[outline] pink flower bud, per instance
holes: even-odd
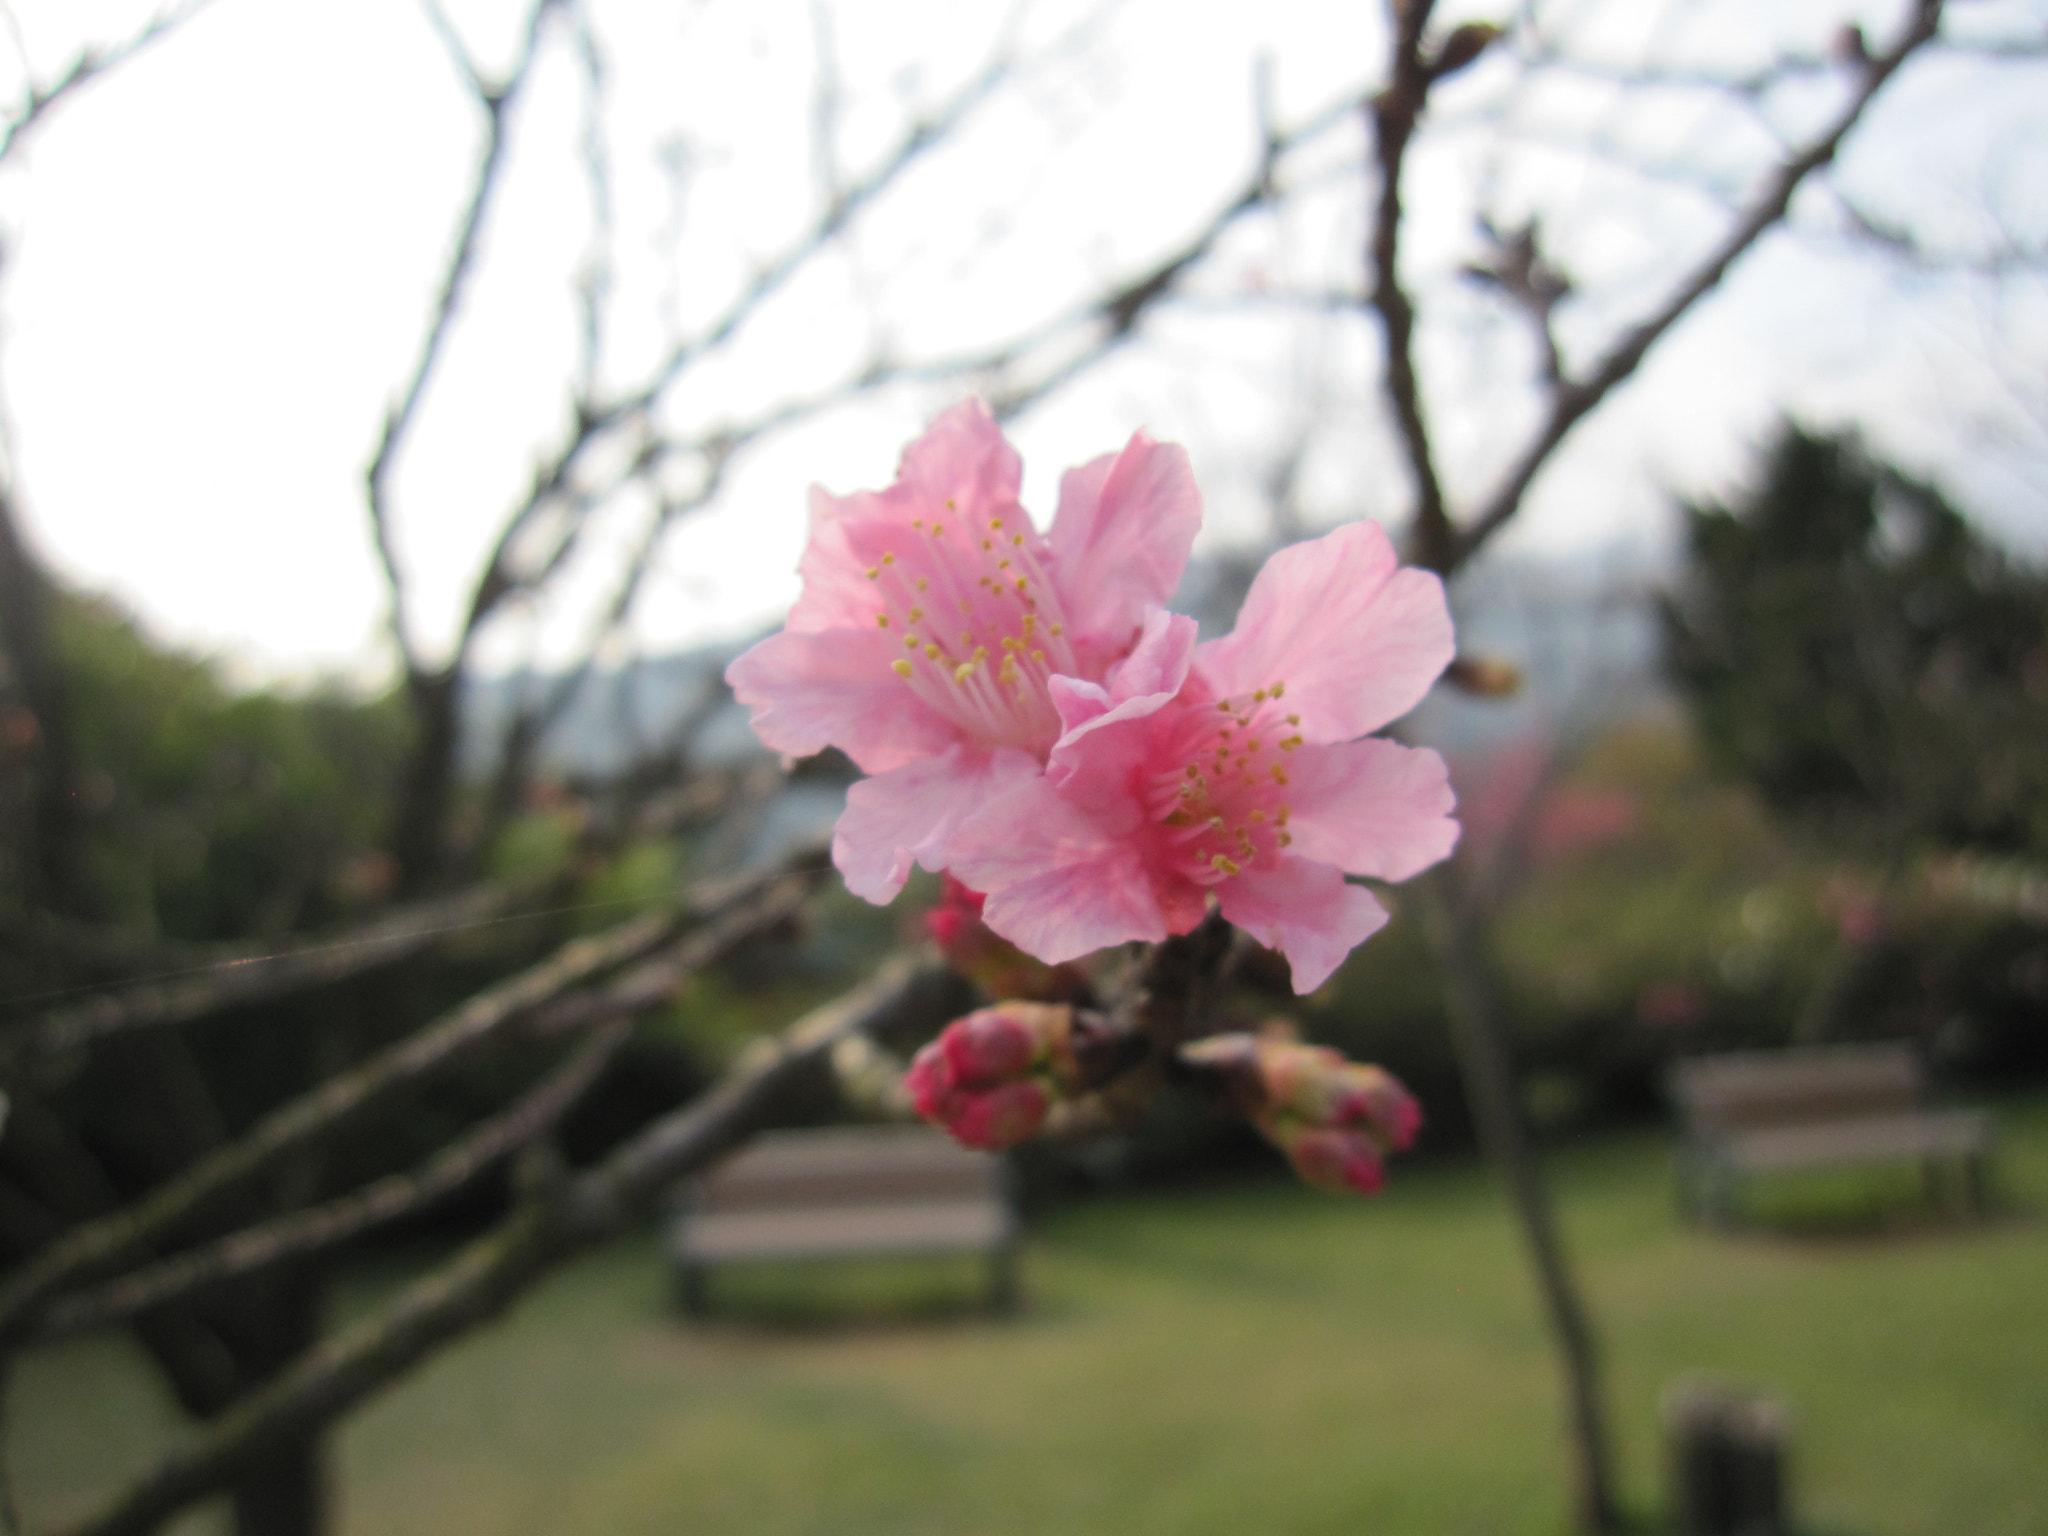
[[[1051,1108],[1052,1099],[1041,1079],[1026,1077],[985,1090],[960,1094],[957,1110],[944,1126],[961,1144],[984,1150],[1001,1151],[1025,1141],[1040,1128]]]
[[[957,1084],[977,1089],[1015,1078],[1029,1071],[1051,1042],[1055,1025],[1063,1026],[1067,1010],[1013,1002],[981,1010],[954,1022],[940,1035],[940,1044]],[[1042,1018],[1048,1014],[1058,1016],[1057,1021]]]
[[[1071,1043],[1073,1011],[1064,1005],[1011,1002],[982,1009],[953,1022],[915,1056],[904,1080],[919,1114],[967,1145],[996,1151],[1017,1144],[1038,1130],[1055,1102],[1076,1080]]]
[[[1385,1183],[1381,1150],[1372,1138],[1356,1130],[1304,1125],[1298,1122],[1280,1124],[1274,1138],[1303,1180],[1315,1187],[1339,1193],[1351,1191],[1369,1195],[1378,1193]]]

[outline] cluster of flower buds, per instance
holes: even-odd
[[[1142,1036],[1116,1032],[1101,1018],[1066,1005],[1011,1001],[976,1011],[950,1024],[915,1056],[904,1079],[918,1113],[970,1147],[1000,1151],[1026,1140],[1042,1126],[1054,1105],[1098,1086],[1127,1067],[1144,1048]]]
[[[1399,1081],[1380,1067],[1352,1062],[1330,1048],[1308,1045],[1276,1033],[1256,1035],[1238,1033],[1215,1036],[1182,1047],[1180,1055],[1191,1066],[1219,1074],[1241,1111],[1284,1152],[1299,1175],[1312,1186],[1339,1192],[1375,1193],[1384,1185],[1384,1155],[1410,1146],[1422,1126],[1421,1106]]]
[[[1039,1001],[1081,1001],[1091,990],[1085,972],[1073,963],[1049,965],[1028,955],[990,929],[981,917],[985,898],[949,874],[945,875],[940,902],[926,913],[925,925],[950,967],[975,984],[990,997]]]

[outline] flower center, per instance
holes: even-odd
[[[1010,517],[963,520],[949,500],[947,520],[913,520],[910,545],[885,551],[864,573],[877,589],[876,624],[901,636],[903,651],[891,666],[917,696],[955,721],[969,738],[983,745],[1021,747],[1044,759],[1060,735],[1060,721],[1047,687],[1053,674],[1081,676],[1055,588],[1047,574],[1044,542],[1019,509]]]
[[[1284,712],[1284,682],[1188,712],[1167,757],[1175,766],[1154,776],[1146,800],[1166,840],[1169,857],[1184,877],[1199,885],[1214,885],[1258,864],[1270,867],[1291,842],[1286,756],[1301,745],[1298,716]]]

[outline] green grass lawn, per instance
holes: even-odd
[[[675,1321],[652,1240],[617,1248],[564,1272],[499,1327],[447,1354],[348,1425],[337,1457],[343,1531],[355,1536],[612,1536],[978,1533],[1509,1535],[1567,1528],[1557,1380],[1514,1233],[1484,1173],[1465,1165],[1404,1168],[1382,1200],[1354,1204],[1283,1186],[1095,1204],[1058,1213],[1033,1235],[1022,1316],[989,1321],[968,1308],[979,1274],[965,1263],[731,1274],[720,1318],[695,1328]],[[1822,1536],[2042,1536],[2048,1515],[2048,1100],[2005,1108],[2000,1219],[1973,1227],[1873,1201],[1885,1180],[1791,1184],[1773,1194],[1793,1230],[1728,1238],[1684,1232],[1673,1216],[1663,1142],[1640,1136],[1562,1152],[1553,1163],[1567,1231],[1603,1339],[1627,1504],[1646,1519],[1660,1502],[1656,1400],[1676,1376],[1706,1370],[1771,1388],[1794,1411],[1794,1496],[1802,1530]],[[121,1341],[94,1338],[30,1356],[15,1386],[13,1457],[32,1523],[75,1511],[173,1431]]]

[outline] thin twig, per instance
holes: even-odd
[[[1447,575],[1465,563],[1516,514],[1532,481],[1574,426],[1636,369],[1649,349],[1724,277],[1728,269],[1785,215],[1794,193],[1810,174],[1829,163],[1872,99],[1908,58],[1936,35],[1943,11],[1943,0],[1917,0],[1912,20],[1890,50],[1869,60],[1849,102],[1815,141],[1779,167],[1720,243],[1698,264],[1657,311],[1626,334],[1590,373],[1555,392],[1545,424],[1475,516],[1460,529],[1438,569]]]
[[[211,4],[213,0],[189,0],[154,17],[142,30],[123,42],[105,50],[89,48],[82,50],[62,76],[41,87],[30,80],[18,107],[0,123],[0,161],[5,161],[30,130],[39,124],[54,106],[93,80],[160,41]]]

